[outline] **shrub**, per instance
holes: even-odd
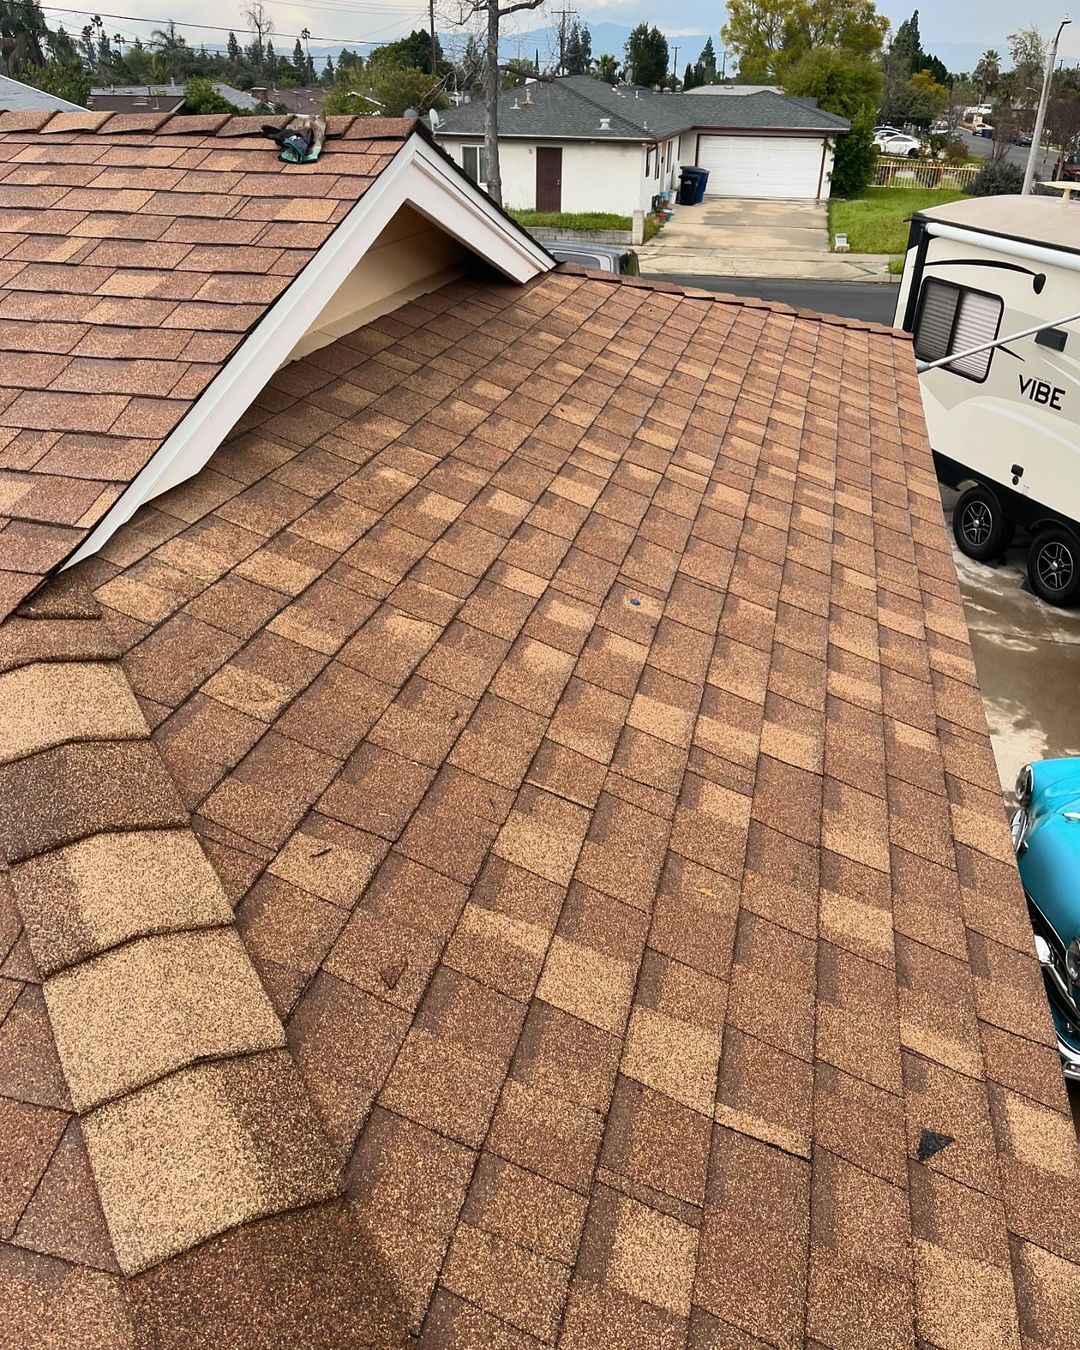
[[[945,145],[946,158],[951,162],[966,163],[968,156],[967,146],[963,140],[958,138],[948,139]]]
[[[836,195],[849,198],[858,196],[865,191],[871,179],[878,156],[878,151],[873,139],[873,115],[869,109],[852,118],[850,133],[837,139],[831,180],[832,192]]]
[[[1018,194],[1022,191],[1025,170],[1010,161],[1004,159],[987,163],[974,178],[967,189],[969,195],[978,197],[995,195]]]

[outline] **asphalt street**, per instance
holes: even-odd
[[[727,294],[748,295],[822,313],[892,325],[897,292],[897,285],[886,282],[804,281],[800,280],[664,275],[649,278]]]
[[[989,159],[993,146],[992,139],[972,135],[963,131],[961,134],[971,153],[980,158]],[[1037,180],[1048,180],[1052,175],[1058,152],[1044,147],[1036,164]],[[1010,145],[1006,151],[1006,159],[1022,168],[1026,167],[1030,147]]]

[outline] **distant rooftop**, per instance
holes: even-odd
[[[80,111],[80,105],[0,74],[0,109],[15,112],[37,110]]]
[[[147,85],[109,86],[94,87],[91,91],[89,105],[93,109],[127,110],[141,105],[138,100],[145,100],[149,110],[160,110],[156,104],[176,106],[183,101],[185,86],[177,83]],[[238,108],[245,110],[254,110],[260,102],[250,94],[225,83],[213,82],[212,86],[215,92]],[[69,107],[77,105],[63,105]]]

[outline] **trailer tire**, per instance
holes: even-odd
[[[1031,542],[1028,558],[1028,579],[1033,590],[1045,602],[1060,607],[1070,606],[1080,600],[1080,539],[1067,527],[1055,525],[1040,531]]]
[[[958,499],[953,510],[953,531],[958,546],[965,555],[979,562],[994,561],[1002,556],[1011,544],[1015,530],[1015,523],[1007,517],[998,496],[988,486],[978,484],[966,490]]]

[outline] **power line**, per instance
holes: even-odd
[[[99,18],[150,24],[166,30],[171,22],[178,30],[197,29],[224,33],[235,32],[236,28],[198,23],[178,23],[168,20],[77,9],[41,4],[41,9],[56,13],[77,15],[90,18]],[[343,38],[310,34],[311,40],[339,45],[373,45],[370,39]],[[417,22],[427,16],[397,11],[400,16],[392,22],[372,31],[372,37],[400,24]],[[396,8],[390,5],[366,6],[348,6],[349,10],[366,9],[389,11]],[[273,35],[285,38],[299,38],[301,34],[281,32]]]

